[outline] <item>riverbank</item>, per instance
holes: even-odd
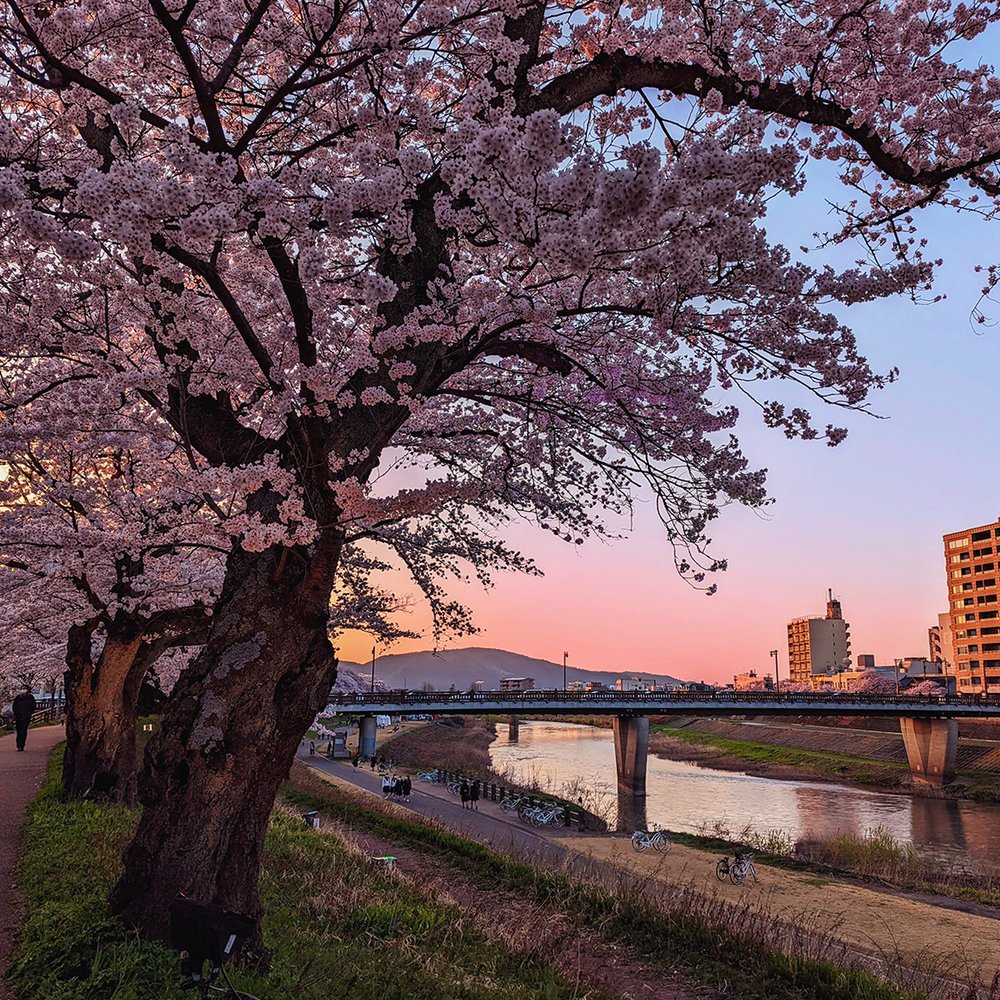
[[[674,877],[652,879],[650,870],[633,870],[618,861],[633,856],[627,838],[573,834],[546,838],[547,850],[520,848],[516,837],[524,828],[496,814],[496,831],[481,835],[489,846],[468,839],[490,816],[477,815],[477,828],[466,827],[468,816],[444,796],[431,823],[415,818],[411,808],[424,809],[422,796],[408,807],[385,803],[347,783],[366,778],[336,765],[323,765],[328,774],[292,774],[295,801],[371,838],[373,849],[393,845],[393,853],[425,870],[428,879],[459,877],[471,884],[460,892],[489,890],[497,911],[531,902],[534,915],[531,933],[548,937],[553,925],[597,930],[596,941],[623,947],[627,954],[670,971],[663,981],[648,981],[627,996],[671,997],[665,988],[678,986],[678,975],[691,976],[709,990],[703,996],[827,998],[864,996],[873,1000],[934,995],[972,1000],[980,995],[977,987],[963,978],[968,971],[977,983],[989,982],[992,972],[931,943],[924,951],[910,945],[918,938],[928,941],[924,928],[952,920],[950,911],[914,900],[907,920],[858,946],[837,934],[841,909],[864,905],[870,920],[879,922],[883,911],[898,919],[893,894],[870,887],[844,901],[838,879],[775,869],[778,879],[790,879],[801,905],[792,910],[776,904],[770,887],[721,885],[714,875],[717,853],[675,846],[669,855],[642,855],[644,862],[655,870],[656,860],[683,859]],[[961,934],[995,935],[996,922],[972,915],[945,945],[953,949]],[[913,933],[905,948],[892,945],[892,933]],[[905,986],[871,981],[873,969]],[[445,829],[452,823],[461,824],[462,836]],[[551,853],[553,845],[564,849],[562,858]]]
[[[1000,802],[1000,774],[993,770],[1000,758],[1000,747],[981,742],[960,744],[959,771],[955,782],[941,789],[912,782],[902,738],[898,733],[859,731],[855,728],[695,718],[653,724],[649,751],[666,759],[689,762],[720,770],[735,771],[776,780],[818,781],[855,785],[886,792],[927,797],[944,797],[986,802]]]
[[[1000,803],[1000,726],[964,723],[960,729],[957,780],[943,789],[912,782],[901,734],[884,720],[850,719],[796,721],[761,719],[716,719],[708,717],[652,717],[649,750],[661,758],[782,781],[831,782],[898,794]],[[606,716],[540,716],[537,721],[564,722],[610,729],[613,720]]]
[[[379,743],[378,755],[395,760],[401,766],[415,770],[439,767],[445,770],[483,776],[491,773],[490,746],[496,738],[496,724],[492,721],[477,717],[458,716],[439,719],[431,723],[384,737]]]

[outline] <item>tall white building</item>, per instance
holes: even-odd
[[[851,654],[849,625],[843,618],[840,601],[833,598],[832,591],[828,591],[828,599],[825,617],[813,616],[800,617],[789,622],[787,628],[790,680],[795,683],[812,685],[814,676],[842,670],[850,666]]]

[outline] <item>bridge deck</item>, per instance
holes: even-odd
[[[340,714],[356,716],[377,714],[396,715],[421,714],[670,715],[735,715],[758,714],[797,716],[851,715],[940,718],[1000,717],[1000,695],[974,696],[881,696],[846,693],[789,694],[784,695],[750,692],[685,693],[609,692],[578,693],[532,690],[514,693],[474,692],[382,692],[334,695],[330,702]]]

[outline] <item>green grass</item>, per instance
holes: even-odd
[[[572,880],[563,874],[501,854],[440,827],[397,814],[376,804],[366,805],[357,793],[346,794],[313,775],[296,775],[285,789],[286,798],[301,808],[316,809],[328,817],[353,828],[419,852],[468,879],[479,888],[517,895],[570,917],[614,944],[624,946],[667,969],[679,969],[707,986],[747,1000],[816,998],[820,1000],[913,1000],[921,995],[882,982],[865,972],[841,968],[829,960],[785,954],[754,933],[774,932],[773,919],[740,909],[723,912],[702,897],[679,888],[668,894],[657,890],[650,898],[635,894],[628,887],[608,888]]]
[[[365,858],[347,849],[341,839],[306,828],[298,817],[278,810],[273,816],[267,839],[261,893],[266,914],[263,929],[271,960],[267,973],[233,970],[236,985],[266,1000],[319,1000],[333,996],[362,1000],[465,1000],[569,998],[577,993],[551,966],[531,956],[515,954],[469,925],[454,906],[432,899],[411,884],[373,867]],[[52,761],[45,785],[31,806],[19,882],[27,903],[28,915],[11,968],[11,983],[19,997],[45,1000],[183,1000],[176,954],[162,946],[143,941],[106,914],[104,900],[120,869],[119,855],[138,819],[137,810],[62,799],[56,761]]]
[[[834,753],[813,751],[721,737],[690,729],[679,729],[671,727],[655,727],[655,733],[686,743],[714,747],[737,759],[753,764],[780,765],[807,768],[817,774],[837,778],[848,778],[862,784],[876,785],[885,783],[885,775],[901,776],[908,770],[907,765],[893,762],[875,761],[869,758]]]

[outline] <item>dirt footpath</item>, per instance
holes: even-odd
[[[694,890],[740,904],[748,902],[817,932],[828,933],[862,950],[893,961],[934,970],[941,976],[973,975],[988,986],[1000,969],[1000,910],[995,917],[961,912],[887,892],[809,873],[802,873],[756,864],[760,884],[734,885],[717,881],[714,870],[721,855],[675,844],[665,856],[651,851],[638,855],[632,850],[628,838],[598,836],[553,837],[566,848],[674,884],[690,885]]]

